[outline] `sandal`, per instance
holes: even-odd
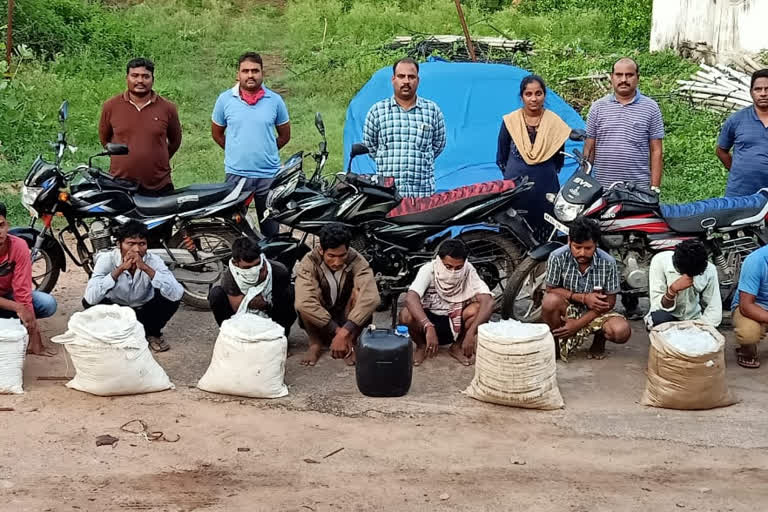
[[[756,352],[750,355],[745,354],[741,348],[736,348],[737,358],[737,364],[745,368],[751,369],[755,369],[759,368],[761,364],[758,356]]]
[[[146,338],[150,348],[155,352],[164,352],[169,350],[170,348],[169,344],[162,337],[148,336]]]

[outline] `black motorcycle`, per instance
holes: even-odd
[[[275,179],[267,199],[267,216],[302,233],[301,244],[305,243],[309,234],[315,234],[330,221],[344,223],[353,234],[352,246],[369,261],[376,277],[383,301],[387,302],[408,289],[419,267],[434,257],[437,246],[445,238],[456,236],[467,244],[471,261],[500,301],[506,279],[526,251],[537,244],[530,227],[513,204],[520,194],[530,189],[533,184],[526,178],[510,181],[501,180],[464,187],[422,199],[402,199],[396,190],[393,180],[374,175],[359,175],[351,172],[339,173],[333,182],[325,181],[322,171],[328,156],[322,120],[318,113],[315,124],[323,139],[318,152],[313,155],[317,165],[311,177],[304,176],[302,154],[292,156]],[[353,144],[350,161],[357,156],[368,153],[368,148],[361,144]]]
[[[68,104],[64,102],[59,112],[61,130],[53,147],[56,153],[54,163],[48,162],[40,156],[32,164],[22,187],[22,203],[32,216],[30,227],[13,229],[12,233],[26,240],[32,251],[34,285],[41,291],[50,292],[55,286],[61,271],[67,270],[67,258],[91,275],[95,255],[114,246],[113,234],[119,226],[131,220],[139,220],[150,229],[149,249],[162,258],[185,289],[184,303],[199,308],[208,308],[207,296],[210,287],[218,281],[229,257],[234,239],[243,236],[258,237],[243,214],[253,198],[253,193],[243,191],[244,180],[236,184],[202,184],[181,188],[163,197],[145,197],[137,194],[138,184],[112,177],[92,165],[93,157],[128,154],[129,148],[120,144],[107,144],[105,151],[89,158],[88,165],[81,165],[68,172],[63,171],[61,163],[64,153],[69,147],[66,138],[65,122],[68,114]],[[279,256],[293,257],[296,245],[288,240],[275,240],[266,251],[270,257]],[[53,229],[55,216],[61,216],[66,223],[62,229]],[[38,219],[42,221],[42,231],[34,226]]]

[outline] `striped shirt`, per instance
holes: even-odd
[[[446,134],[443,114],[434,102],[418,97],[415,105],[408,111],[399,106],[393,96],[375,103],[367,113],[363,131],[364,141],[376,163],[378,174],[394,177],[398,193],[404,197],[426,197],[435,194],[434,161],[444,149],[446,141]]]
[[[664,139],[664,126],[661,112],[656,102],[638,92],[632,102],[626,105],[620,104],[612,93],[593,103],[589,113],[587,125],[587,137],[595,140],[594,176],[605,188],[620,180],[650,184],[650,140]]]
[[[546,283],[548,287],[566,289],[576,293],[591,293],[595,287],[600,286],[605,294],[617,294],[620,290],[620,286],[616,262],[614,258],[604,251],[598,248],[593,257],[591,265],[582,273],[576,260],[571,253],[570,247],[566,245],[552,252],[549,257],[547,267]]]

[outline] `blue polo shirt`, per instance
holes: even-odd
[[[764,309],[768,310],[768,246],[764,246],[748,255],[743,262],[741,267],[738,288],[734,296],[731,309],[734,310],[739,306],[739,296],[742,291],[755,296],[755,302]]]
[[[643,95],[638,90],[631,103],[624,105],[617,100],[614,94],[610,94],[593,103],[588,116],[587,129],[587,137],[595,139],[594,176],[605,188],[618,181],[650,184],[650,140],[663,139],[665,134],[662,115],[658,105],[654,100]]]
[[[217,125],[226,127],[225,156],[225,169],[226,173],[249,178],[273,178],[281,166],[276,140],[275,127],[289,122],[288,112],[284,102],[280,95],[264,86],[265,95],[254,105],[249,105],[239,96],[239,83],[222,93],[217,99],[212,116],[212,121]]]
[[[728,151],[733,148],[732,166],[729,173],[725,196],[739,196],[755,194],[760,188],[768,187],[768,130],[759,119],[753,105],[743,109],[731,115],[724,124],[718,139],[718,147]]]

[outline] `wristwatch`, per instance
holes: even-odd
[[[660,187],[656,186],[651,186],[650,189],[657,194],[660,194],[661,190]]]

